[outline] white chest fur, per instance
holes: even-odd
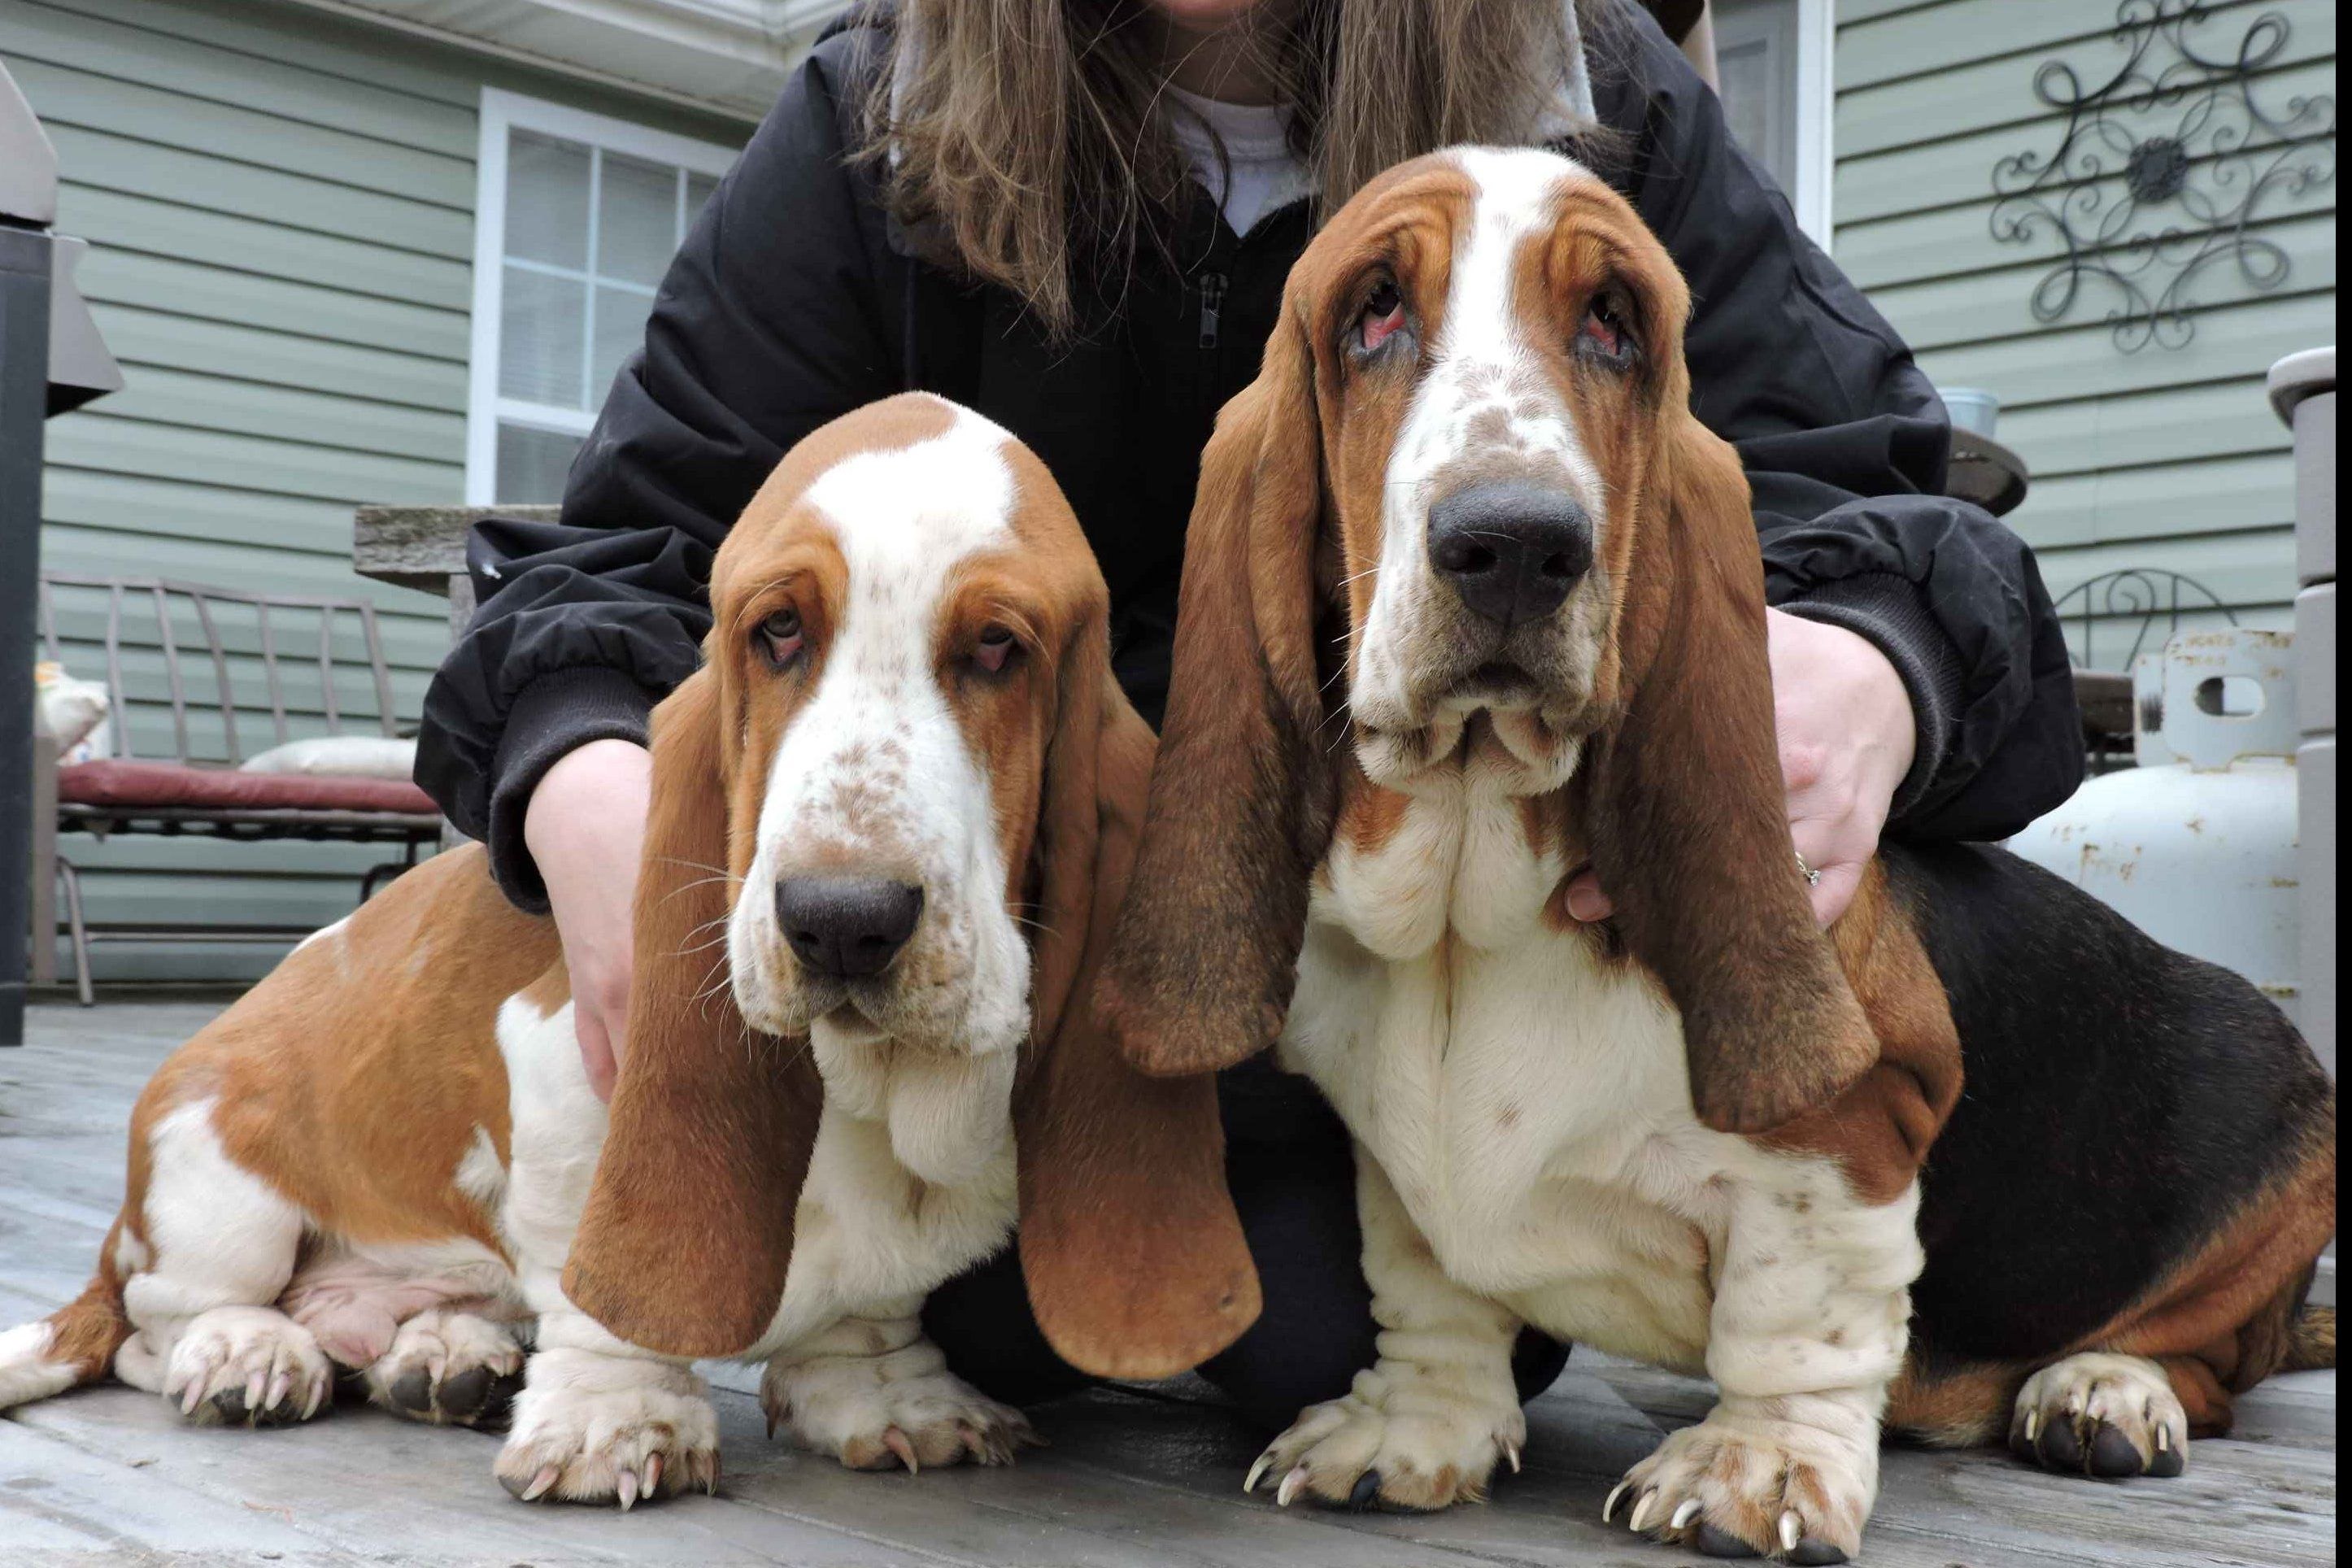
[[[1678,1015],[1646,970],[1606,955],[1585,931],[1555,930],[1544,906],[1567,868],[1559,850],[1532,843],[1517,803],[1474,767],[1414,795],[1394,831],[1371,850],[1341,837],[1318,875],[1297,997],[1281,1047],[1284,1065],[1312,1077],[1383,1170],[1447,1276],[1547,1331],[1658,1363],[1694,1367],[1704,1363],[1734,1210],[1762,1187],[1801,1206],[1845,1207],[1843,1180],[1825,1162],[1775,1153],[1700,1125],[1691,1107]]]

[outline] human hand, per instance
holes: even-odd
[[[1779,750],[1795,849],[1820,878],[1810,892],[1816,918],[1824,927],[1833,922],[1853,900],[1898,790],[1914,760],[1917,731],[1906,689],[1889,660],[1868,639],[1841,626],[1768,609],[1767,619]],[[1570,916],[1586,923],[1608,918],[1614,907],[1589,869],[1571,881],[1565,900]]]
[[[623,1051],[633,965],[633,908],[649,806],[651,763],[647,749],[627,740],[606,739],[588,742],[565,754],[540,779],[526,810],[524,838],[545,884],[568,971],[578,1045],[591,1088],[603,1100],[610,1099]]]

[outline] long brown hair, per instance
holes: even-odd
[[[866,156],[883,170],[890,210],[974,276],[1013,291],[1055,332],[1078,325],[1077,278],[1108,279],[1114,297],[1144,247],[1165,248],[1163,221],[1181,198],[1190,171],[1165,129],[1165,75],[1149,8],[1141,0],[898,0],[894,47],[866,103]],[[1313,178],[1319,212],[1333,211],[1367,181],[1390,165],[1448,143],[1521,142],[1570,68],[1561,0],[1269,0],[1251,38],[1281,100],[1293,110],[1293,145]],[[1589,47],[1611,21],[1608,0],[1574,0],[1582,39]]]

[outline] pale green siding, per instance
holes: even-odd
[[[748,128],[593,89],[298,6],[245,0],[0,0],[0,55],[48,130],[62,168],[59,227],[91,242],[79,281],[127,376],[126,391],[49,424],[43,561],[51,569],[114,575],[155,574],[282,592],[366,595],[382,606],[401,718],[411,721],[447,633],[440,602],[365,583],[350,571],[351,515],[355,503],[451,503],[462,499],[478,102],[488,84],[722,143],[740,144]],[[347,913],[377,848],[132,838],[64,846],[85,868],[92,919],[324,923]],[[270,956],[242,948],[100,949],[105,973],[178,977],[257,973]],[[87,647],[71,657],[78,672],[96,676],[101,661]]]
[[[2063,123],[2033,97],[2035,70],[2052,58],[2074,62],[2086,82],[2102,80],[2124,58],[2109,37],[2117,13],[2113,0],[1839,0],[1835,56],[1834,256],[1911,342],[1938,384],[1988,387],[2004,399],[1998,437],[2025,458],[2034,477],[2028,501],[2009,519],[2035,546],[2054,591],[2116,568],[2156,567],[2186,573],[2212,587],[2250,623],[2286,625],[2292,593],[2293,477],[2285,433],[2265,406],[2262,376],[2272,361],[2294,350],[2335,341],[2335,189],[2331,182],[2299,198],[2270,200],[2260,231],[2291,254],[2292,275],[2276,292],[2257,292],[2224,265],[2200,279],[2194,336],[2184,348],[2118,349],[2105,320],[2110,300],[2093,284],[2069,318],[2050,326],[2034,320],[2029,299],[2058,247],[1997,243],[1990,233],[1994,164],[2006,155],[2054,149]],[[2268,105],[2335,90],[2336,8],[2318,0],[2259,0],[2214,7],[2205,47],[2228,55],[2253,17],[2275,10],[2290,22],[2291,46],[2257,89]]]

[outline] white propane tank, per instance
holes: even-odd
[[[2136,767],[2088,780],[2069,801],[2010,839],[2008,847],[2089,891],[2165,944],[2238,972],[2294,1017],[2299,965],[2296,751],[2298,740],[2290,633],[2234,628],[2175,636],[2160,653],[2141,656],[2134,670]]]

